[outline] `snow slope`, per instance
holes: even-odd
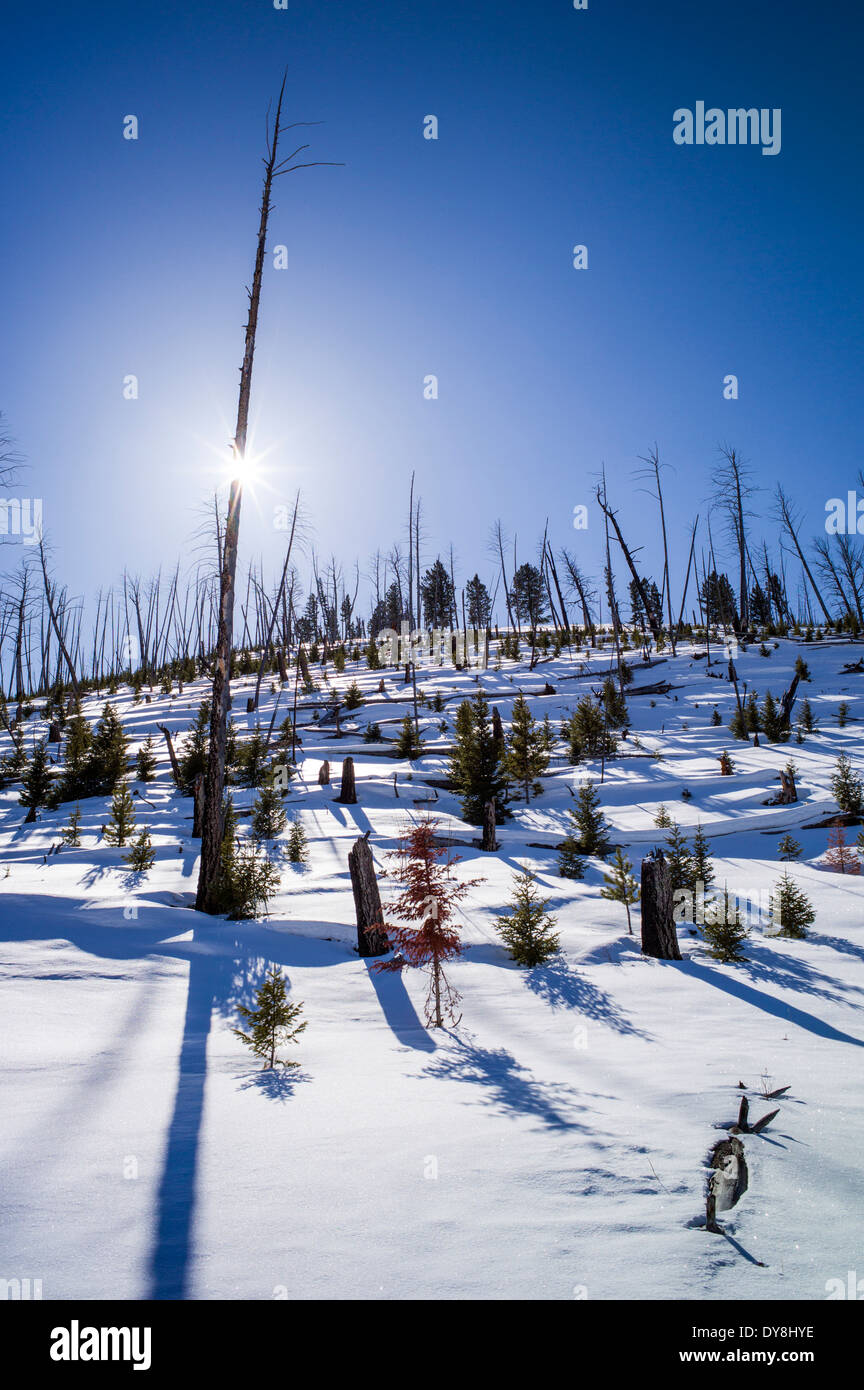
[[[620,906],[599,897],[602,866],[593,860],[583,883],[558,877],[554,846],[564,833],[570,788],[600,767],[570,768],[560,746],[536,803],[517,802],[496,854],[481,854],[446,790],[432,808],[458,842],[459,876],[485,878],[463,904],[464,957],[450,973],[463,998],[460,1026],[438,1033],[422,1026],[424,980],[408,971],[383,977],[358,958],[346,852],[367,829],[380,871],[406,820],[427,813],[425,778],[444,779],[456,702],[477,685],[477,672],[423,671],[422,689],[446,694],[445,713],[421,712],[427,754],[410,766],[361,738],[373,718],[392,740],[409,694],[398,673],[373,673],[352,665],[331,687],[356,677],[370,702],[342,720],[343,738],[304,715],[301,771],[287,798],[309,835],[310,865],[283,868],[268,919],[239,925],[190,913],[198,870],[190,803],[174,791],[160,738],[158,778],[135,799],[158,853],[152,872],[133,877],[99,837],[108,802],[82,803],[82,847],[45,858],[68,819],[68,806],[26,827],[14,789],[0,793],[0,962],[2,977],[0,1277],[42,1279],[44,1298],[825,1298],[827,1282],[861,1266],[860,1156],[864,1145],[864,880],[819,867],[827,832],[799,828],[832,812],[830,773],[839,750],[864,764],[862,676],[838,674],[856,646],[783,643],[766,659],[752,646],[736,660],[740,679],[780,697],[801,652],[813,673],[805,692],[821,722],[803,745],[746,747],[709,721],[715,703],[727,725],[734,698],[722,664],[695,660],[693,649],[635,676],[636,685],[668,678],[673,694],[629,699],[633,732],[645,747],[607,764],[600,796],[614,835],[635,861],[661,840],[652,820],[662,801],[687,830],[702,819],[721,884],[754,900],[778,879],[777,838],[791,828],[806,856],[791,868],[819,913],[807,941],[783,941],[754,926],[746,965],[719,965],[682,925],[682,964],[643,959]],[[282,965],[309,1024],[296,1051],[299,1073],[262,1076],[231,1030],[269,964]],[[608,655],[564,654],[534,670],[508,661],[478,677],[506,723],[518,689],[557,723],[608,666]],[[528,972],[511,964],[495,931],[516,865],[534,868],[558,918],[562,952],[551,965]],[[779,1117],[762,1135],[745,1137],[751,1186],[716,1236],[703,1231],[706,1154],[736,1116],[744,1080],[755,1117],[779,1104]],[[185,731],[207,689],[201,682],[136,705],[127,689],[115,698],[134,750],[159,721]],[[799,767],[799,804],[765,807],[790,755]],[[359,804],[335,804],[340,758],[356,756]],[[242,733],[254,720],[243,712],[253,680],[234,681],[234,719]],[[761,1101],[762,1076],[791,1088],[781,1102]],[[336,787],[316,785],[323,759],[332,762]],[[737,775],[719,776],[720,749],[732,752]],[[265,681],[260,718],[266,728],[275,696]],[[838,729],[835,707],[848,699],[854,722]],[[92,697],[85,712],[96,720],[103,701]]]

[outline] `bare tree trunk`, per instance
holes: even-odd
[[[641,947],[643,954],[662,959],[681,960],[672,908],[673,901],[670,868],[660,850],[642,860],[641,869]]]
[[[391,949],[386,933],[378,885],[368,840],[365,836],[356,840],[348,856],[348,862],[354,899],[357,925],[358,954],[362,957],[373,957],[383,955]]]
[[[340,784],[340,793],[337,799],[340,804],[356,804],[357,800],[353,757],[348,756],[343,760]]]
[[[165,725],[157,724],[158,730],[162,733],[165,738],[172,772],[172,776],[176,786],[182,790],[182,778],[175,751],[171,732]]]
[[[497,849],[495,803],[494,799],[485,803],[483,811],[483,827],[481,845],[483,851],[491,852]]]
[[[250,294],[243,363],[241,369],[236,430],[233,443],[234,456],[240,466],[231,484],[221,564],[218,630],[213,662],[214,672],[208,760],[205,778],[205,807],[196,909],[215,913],[214,890],[218,874],[223,830],[223,800],[227,738],[227,722],[230,694],[230,661],[233,642],[233,627],[240,512],[242,493],[242,464],[245,454],[253,367],[273,177],[308,165],[290,164],[299,150],[277,164],[277,149],[282,128],[280,122],[285,83],[283,77],[271,139],[269,133],[254,272]]]

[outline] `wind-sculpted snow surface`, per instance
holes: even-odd
[[[237,923],[193,913],[199,842],[192,839],[192,801],[173,788],[160,723],[180,740],[208,692],[204,679],[138,704],[125,686],[113,698],[135,751],[149,732],[158,746],[157,780],[134,786],[137,825],[149,828],[157,859],[151,871],[133,875],[101,835],[109,800],[81,801],[81,846],[50,854],[75,807],[67,804],[26,826],[16,786],[0,792],[0,959],[3,1015],[0,1279],[42,1280],[43,1298],[584,1298],[823,1298],[861,1264],[860,1154],[864,1151],[864,877],[830,872],[821,863],[828,830],[805,828],[835,812],[830,779],[840,751],[864,769],[864,676],[839,673],[857,647],[783,642],[765,658],[755,644],[737,656],[738,680],[780,698],[802,654],[813,678],[801,686],[819,723],[801,744],[737,743],[727,728],[735,700],[719,650],[709,671],[690,646],[633,682],[670,681],[670,694],[630,697],[631,731],[606,766],[600,796],[612,839],[635,864],[667,834],[653,823],[662,803],[690,837],[700,821],[711,845],[716,885],[755,905],[743,964],[711,958],[699,926],[680,923],[681,963],[642,958],[621,904],[601,898],[604,864],[589,857],[583,881],[559,877],[557,852],[580,779],[600,780],[600,762],[571,766],[559,738],[539,795],[513,801],[495,853],[482,853],[446,783],[457,703],[481,687],[507,727],[517,692],[557,730],[584,693],[599,686],[610,655],[572,651],[536,667],[492,658],[486,671],[422,670],[421,755],[412,764],[391,756],[411,695],[400,671],[328,670],[331,689],[356,678],[367,703],[340,716],[341,738],[325,712],[326,687],[303,709],[299,766],[284,803],[308,835],[308,864],[287,862],[288,826],[270,847],[281,881],[263,919]],[[367,831],[385,904],[396,895],[391,851],[406,823],[432,811],[457,846],[459,880],[482,879],[459,907],[465,955],[447,969],[462,998],[458,1028],[429,1031],[422,1022],[426,980],[416,971],[382,975],[358,955],[347,851]],[[270,965],[281,966],[308,1022],[286,1075],[257,1072],[232,1030]],[[530,971],[511,962],[494,925],[508,907],[513,870],[529,866],[557,919],[561,953]],[[713,1235],[704,1230],[708,1154],[737,1116],[743,1081],[755,1116],[780,1106],[765,1132],[743,1135],[749,1187]],[[816,921],[803,941],[773,935],[764,908],[784,866],[815,905]],[[276,695],[264,693],[258,716],[244,713],[253,678],[233,682],[233,718],[242,742],[258,718],[266,731]],[[798,802],[767,806],[790,756],[797,766]],[[354,757],[357,804],[338,803],[340,761]],[[781,866],[776,846],[787,831],[802,844],[801,860]],[[253,791],[234,788],[241,835],[248,832]],[[91,723],[101,714],[105,692],[84,702]],[[781,1100],[761,1103],[758,1093],[789,1085]],[[44,735],[37,707],[24,741]],[[318,785],[323,760],[330,760],[333,785]],[[725,748],[736,771],[723,777],[718,759]],[[850,704],[851,722],[838,727],[839,701]],[[362,739],[371,721],[381,725],[380,741]]]

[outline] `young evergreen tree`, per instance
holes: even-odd
[[[149,870],[155,862],[155,850],[153,849],[149,832],[144,828],[133,842],[128,854],[124,858],[124,863],[134,872],[143,872]]]
[[[345,709],[350,711],[361,707],[365,702],[362,692],[356,680],[352,680],[349,684],[347,688],[344,700]]]
[[[624,729],[629,728],[630,722],[626,701],[618,685],[611,675],[607,675],[604,681],[602,699],[602,706],[605,712],[605,722],[608,729]]]
[[[604,815],[600,809],[600,798],[593,783],[586,780],[581,783],[578,790],[576,808],[569,808],[568,812],[575,824],[576,836],[580,853],[605,858],[609,852],[609,827]]]
[[[632,928],[630,907],[640,899],[640,887],[632,873],[632,864],[624,855],[619,845],[616,849],[610,872],[604,876],[604,885],[601,889],[601,897],[608,900],[622,903],[625,907],[627,915],[628,934],[632,934]]]
[[[845,701],[841,701],[838,706],[837,719],[838,727],[844,728],[848,725],[849,711],[849,704]]]
[[[790,834],[786,834],[778,843],[778,856],[781,861],[795,861],[799,859],[803,851],[802,845]]]
[[[80,847],[81,843],[80,832],[80,821],[81,817],[80,806],[76,805],[75,809],[71,814],[69,820],[69,824],[61,833],[61,842],[68,847]]]
[[[113,795],[110,816],[105,828],[104,837],[107,843],[113,846],[124,847],[135,828],[134,802],[125,782],[117,786]]]
[[[744,962],[746,958],[743,953],[743,946],[749,935],[749,928],[742,921],[737,902],[734,898],[730,900],[728,888],[724,887],[723,895],[712,900],[710,913],[706,911],[706,919],[702,929],[704,938],[709,943],[709,954],[716,960],[727,963]]]
[[[734,763],[728,751],[723,750],[719,756],[721,775],[732,775],[735,770]]]
[[[692,861],[694,885],[700,883],[704,886],[702,892],[706,892],[715,879],[716,875],[710,856],[710,843],[705,835],[701,822],[698,822],[696,832],[693,839]]]
[[[185,794],[192,796],[195,779],[199,774],[205,774],[208,755],[211,702],[205,699],[201,704],[196,717],[182,745],[179,760],[182,788]]]
[[[239,1005],[237,1011],[247,1022],[249,1032],[234,1028],[235,1033],[264,1063],[264,1070],[274,1069],[277,1065],[289,1068],[298,1067],[297,1062],[280,1059],[277,1054],[280,1047],[295,1042],[308,1023],[299,1021],[303,1008],[302,1003],[291,1004],[287,998],[285,979],[279,967],[271,967],[256,994],[256,1008],[252,1010]]]
[[[422,743],[418,737],[414,721],[410,714],[406,714],[403,719],[398,737],[395,743],[395,751],[401,758],[411,761],[420,756],[422,752]]]
[[[588,694],[580,699],[570,719],[564,726],[564,733],[568,743],[569,762],[575,765],[587,758],[610,756],[617,749],[617,741],[613,732],[608,728],[604,710]]]
[[[771,912],[772,922],[779,936],[801,939],[806,937],[807,929],[815,920],[815,911],[805,893],[797,886],[786,869],[775,887],[771,899]]]
[[[558,872],[561,877],[577,880],[584,879],[586,864],[584,857],[580,854],[579,839],[572,833],[568,833],[558,847]]]
[[[18,802],[28,809],[24,824],[35,822],[38,810],[52,804],[52,780],[48,765],[46,744],[44,740],[35,745],[33,755],[27,764],[22,777],[22,789]]]
[[[91,729],[86,719],[77,712],[69,718],[63,752],[63,767],[60,781],[55,799],[58,803],[85,798],[91,794],[88,775],[88,769],[93,738]]]
[[[692,891],[695,885],[694,861],[685,837],[679,824],[673,821],[665,841],[667,847],[665,857],[670,870],[672,890],[687,889]]]
[[[770,742],[782,742],[788,740],[789,730],[783,724],[781,712],[769,689],[766,693],[760,711],[760,721],[761,727]]]
[[[831,779],[832,792],[840,811],[854,815],[861,815],[864,810],[864,788],[860,777],[853,771],[850,758],[847,754],[841,753],[836,760],[835,771]]]
[[[308,859],[307,839],[304,827],[299,819],[295,817],[291,823],[288,838],[288,856],[289,862],[296,864],[306,863]]]
[[[251,826],[256,840],[273,840],[283,831],[286,821],[286,815],[282,801],[282,797],[271,778],[261,789],[253,804]]]
[[[250,737],[238,745],[235,763],[239,781],[244,785],[254,788],[261,788],[268,779],[269,773],[266,760],[266,738],[257,724]]]
[[[93,795],[104,795],[110,793],[127,774],[128,766],[127,739],[115,707],[108,702],[104,707],[102,716],[96,727],[85,774]]]
[[[670,828],[673,822],[665,803],[660,803],[655,814],[653,821],[655,827],[665,829]]]
[[[537,795],[542,791],[542,783],[538,780],[547,769],[549,758],[544,746],[542,729],[538,727],[526,700],[520,691],[514,702],[506,756],[506,769],[510,778],[524,789],[526,804],[530,803],[531,790]]]
[[[809,699],[805,698],[800,703],[798,711],[798,721],[799,729],[805,732],[812,732],[816,722],[813,715],[811,705]]]
[[[534,874],[527,869],[513,873],[511,894],[512,912],[497,919],[497,930],[507,947],[511,959],[519,964],[530,968],[542,964],[559,950],[559,938],[555,931],[556,919],[546,911],[550,899],[541,897]]]
[[[154,780],[157,766],[152,735],[148,734],[147,738],[140,748],[136,756],[136,779],[146,783]]]
[[[279,874],[277,868],[264,853],[258,853],[253,843],[240,841],[237,835],[236,816],[230,795],[226,800],[223,815],[223,834],[215,899],[219,911],[228,915],[230,920],[245,920],[265,912],[270,898],[279,886]]]
[[[479,825],[483,823],[486,802],[494,801],[497,823],[511,815],[505,803],[507,781],[504,763],[506,753],[504,745],[494,737],[488,702],[481,689],[474,697],[461,703],[457,711],[455,723],[455,748],[450,767],[451,776],[461,803],[463,817],[470,824]]]

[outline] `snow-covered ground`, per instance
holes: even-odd
[[[446,790],[430,809],[425,778],[444,779],[455,705],[480,683],[507,723],[517,689],[557,725],[608,665],[608,655],[589,658],[596,679],[578,678],[585,654],[482,671],[423,670],[422,689],[447,696],[445,714],[420,711],[427,754],[410,765],[361,740],[372,719],[393,739],[409,695],[399,672],[374,673],[352,665],[330,687],[357,679],[369,701],[343,720],[340,740],[304,712],[301,768],[287,799],[309,835],[309,866],[284,865],[268,918],[243,925],[192,913],[199,843],[191,839],[191,802],[175,793],[157,721],[184,732],[208,691],[205,680],[137,705],[124,687],[114,699],[135,750],[149,731],[158,739],[159,777],[135,797],[139,823],[150,828],[158,859],[149,874],[133,877],[99,835],[108,801],[82,802],[82,847],[46,857],[68,819],[68,805],[25,827],[15,789],[0,793],[0,960],[2,971],[0,1278],[42,1279],[44,1298],[754,1298],[825,1299],[827,1281],[861,1269],[864,1021],[864,880],[820,868],[827,831],[800,827],[835,810],[829,780],[838,751],[864,765],[864,676],[838,674],[861,647],[784,642],[765,659],[754,645],[736,659],[739,678],[780,698],[801,653],[813,676],[802,688],[820,722],[802,746],[735,743],[727,728],[734,697],[720,661],[708,672],[691,647],[647,671],[635,660],[635,685],[669,679],[673,693],[629,698],[633,730],[645,748],[607,764],[600,796],[614,836],[637,862],[664,835],[652,823],[660,802],[689,830],[700,818],[711,843],[719,884],[754,898],[778,879],[777,839],[790,829],[805,847],[793,874],[818,909],[807,941],[783,940],[754,928],[744,965],[718,964],[687,926],[681,928],[682,963],[643,960],[620,905],[601,899],[602,864],[591,861],[584,883],[558,877],[555,851],[583,768],[570,768],[560,743],[540,796],[501,827],[498,853],[481,854]],[[463,999],[460,1026],[441,1032],[422,1026],[424,978],[377,974],[358,957],[346,853],[367,829],[380,871],[406,821],[432,810],[460,842],[458,875],[485,879],[463,902],[464,957],[449,972]],[[268,965],[282,965],[309,1023],[295,1050],[299,1072],[262,1075],[232,1031]],[[761,1136],[745,1136],[751,1186],[715,1236],[703,1229],[707,1152],[736,1117],[743,1080],[755,1117],[779,1104],[781,1114]],[[534,868],[559,920],[561,955],[531,972],[511,963],[494,927],[507,904],[514,867]],[[799,769],[799,803],[765,806],[790,755]],[[336,804],[340,758],[357,757],[358,805]],[[242,733],[257,717],[244,714],[252,679],[233,682],[233,717]],[[275,697],[267,680],[259,718],[266,729]],[[336,786],[317,786],[322,759],[330,758]],[[780,1102],[762,1101],[761,1087],[791,1087]],[[719,775],[721,749],[733,754],[736,775]],[[837,727],[839,700],[850,702],[852,723]],[[85,702],[95,722],[105,697]]]

